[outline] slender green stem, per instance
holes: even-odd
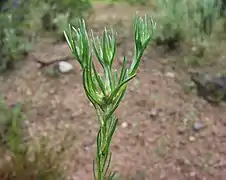
[[[106,179],[108,169],[110,165],[111,156],[110,150],[109,152],[111,141],[112,143],[112,138],[116,128],[117,120],[114,116],[109,114],[111,110],[109,107],[104,110],[105,111],[99,112],[102,110],[98,109],[100,110],[97,109],[98,119],[101,119],[100,129],[99,129],[97,141],[97,159],[96,157],[97,163],[97,173],[98,171],[97,178],[98,180],[102,180]]]

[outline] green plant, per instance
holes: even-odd
[[[71,22],[75,23],[78,17],[79,18],[84,17],[86,12],[92,10],[92,5],[90,0],[75,0],[77,1],[71,0],[65,0],[57,1],[57,2],[53,0],[48,0],[44,3],[47,3],[49,6],[49,11],[48,9],[43,17],[43,28],[44,26],[47,30],[56,29],[58,33],[62,33],[62,31],[66,28],[67,28],[68,23]]]
[[[159,0],[157,3],[157,7],[160,12],[160,15],[158,20],[160,23],[157,39],[157,44],[165,44],[171,49],[175,49],[180,42],[184,40],[199,39],[202,41],[206,36],[210,36],[213,32],[213,28],[218,17],[220,11],[220,7],[218,3],[214,0],[201,0],[203,1],[197,0],[192,1],[186,0]]]
[[[70,145],[70,141],[65,141],[67,134],[63,138],[64,140],[58,144],[51,147],[48,142],[46,137],[42,137],[36,141],[36,140],[24,140],[28,139],[23,127],[23,124],[25,117],[22,112],[22,107],[20,103],[10,106],[9,106],[2,100],[0,103],[0,131],[1,143],[0,147],[1,151],[0,168],[0,174],[1,180],[53,180],[61,180],[65,179],[62,165],[63,157]]]
[[[201,23],[200,21],[201,27],[200,26],[202,32],[203,31],[205,34],[210,35],[212,34],[214,24],[220,13],[220,3],[217,3],[220,1],[212,0],[203,0],[198,2],[197,1],[199,9],[201,18]]]
[[[10,107],[2,100],[0,100],[0,135],[1,145],[7,147],[10,151],[15,153],[18,152],[21,146],[24,133],[23,124],[25,118],[22,112],[22,107],[20,103],[18,103]]]
[[[153,34],[156,26],[152,19],[146,15],[143,19],[137,15],[135,19],[134,28],[134,57],[131,66],[126,68],[127,60],[125,56],[120,74],[117,70],[113,72],[112,67],[116,52],[116,36],[112,29],[111,34],[106,28],[102,37],[94,37],[92,32],[92,37],[90,43],[84,20],[80,20],[80,27],[77,29],[69,24],[69,31],[64,31],[65,36],[72,53],[80,64],[83,71],[83,84],[86,95],[95,108],[100,127],[97,136],[97,147],[96,158],[93,164],[94,168],[94,179],[102,180],[107,179],[111,180],[114,176],[114,172],[107,173],[110,166],[111,159],[110,146],[114,132],[115,132],[118,119],[114,113],[125,95],[128,84],[135,76],[140,63],[140,61],[145,49],[153,38]],[[103,75],[99,74],[95,66],[91,50],[93,51],[104,71]],[[92,45],[93,49],[91,49]]]
[[[7,70],[12,69],[15,67],[16,62],[24,57],[30,49],[29,46],[30,45],[28,41],[23,35],[23,33],[21,27],[18,23],[18,21],[12,13],[8,12],[1,13],[0,11],[0,38],[1,36],[0,43],[0,53],[1,57],[0,62],[0,72],[3,72]]]
[[[58,151],[56,147],[50,147],[47,139],[43,137],[33,144],[33,141],[29,143],[23,144],[23,148],[20,149],[17,153],[13,152],[9,152],[4,154],[1,159],[0,170],[0,174],[1,180],[62,180],[66,179],[63,169],[62,164],[63,160],[67,147],[64,143],[60,142],[60,146]],[[9,157],[5,160],[4,157]]]
[[[58,1],[50,0],[20,0],[18,5],[15,7],[14,0],[8,0],[4,5],[4,11],[0,9],[0,53],[1,57],[0,62],[0,72],[15,68],[16,63],[21,59],[23,59],[31,49],[31,44],[37,37],[42,36],[44,32],[49,31],[53,34],[58,38],[62,39],[62,31],[66,28],[69,21],[75,23],[78,17],[83,17],[88,14],[87,12],[92,9],[92,4],[90,0],[62,0]]]
[[[31,10],[28,10],[28,14],[25,19],[26,19],[26,26],[27,30],[31,32],[33,37],[40,35],[39,32],[48,31],[52,33],[57,37],[61,37],[62,35],[62,31],[66,28],[67,28],[68,23],[71,22],[76,23],[78,18],[84,17],[90,14],[88,13],[93,11],[92,10],[92,4],[90,0],[61,0],[57,1],[51,0],[22,0],[22,4],[29,6],[26,8]]]
[[[187,4],[185,0],[175,0],[171,1],[167,0],[160,0],[158,1],[157,2],[157,7],[160,13],[159,19],[160,23],[159,29],[159,33],[157,36],[157,44],[167,44],[170,49],[175,49],[177,45],[177,43],[181,41],[184,37],[183,27],[188,27],[188,8]]]

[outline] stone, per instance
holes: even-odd
[[[73,69],[73,68],[72,64],[69,63],[65,61],[60,61],[58,64],[59,71],[62,73],[68,73],[72,71]]]
[[[175,74],[171,72],[168,72],[164,75],[167,77],[174,78],[175,76]]]
[[[193,142],[194,141],[197,139],[193,136],[189,136],[189,141]]]
[[[157,116],[158,114],[158,110],[156,109],[152,109],[150,113],[150,117],[153,118]]]
[[[128,123],[127,122],[123,122],[121,125],[122,128],[127,128],[128,127]]]
[[[195,122],[193,126],[193,128],[195,131],[199,131],[204,128],[204,124],[201,122]]]

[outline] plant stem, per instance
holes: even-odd
[[[106,179],[108,169],[110,165],[110,161],[111,157],[110,150],[109,152],[111,141],[112,141],[112,137],[114,133],[116,128],[115,129],[117,122],[117,118],[112,114],[109,118],[109,112],[110,108],[107,108],[103,110],[105,111],[99,112],[102,110],[98,109],[97,110],[98,118],[100,121],[100,127],[97,138],[97,154],[96,159],[97,163],[97,173],[98,171],[97,178],[98,180],[102,180]]]

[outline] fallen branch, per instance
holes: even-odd
[[[64,61],[68,61],[72,60],[72,57],[71,56],[67,56],[62,58],[56,59],[53,60],[48,62],[42,61],[33,56],[34,58],[32,59],[40,65],[39,69],[40,68],[43,68],[50,65],[54,64],[58,62]]]

